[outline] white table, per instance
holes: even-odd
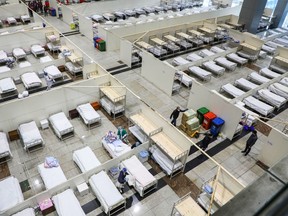
[[[47,129],[49,128],[49,124],[47,119],[44,119],[40,121],[40,123],[42,130]]]

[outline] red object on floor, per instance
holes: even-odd
[[[204,119],[202,125],[207,131],[211,126],[212,120],[216,118],[217,117],[213,112],[209,112],[205,114],[204,115]]]

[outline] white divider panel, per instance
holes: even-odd
[[[79,14],[78,13],[79,25],[79,29],[82,34],[83,34],[88,38],[92,40],[93,38],[93,37],[92,20],[87,18],[86,17]]]
[[[96,63],[91,63],[93,64],[85,64],[83,67],[83,77],[86,78],[88,74],[93,72],[97,72],[99,74],[96,76],[106,75],[107,73],[105,69],[103,67]]]
[[[83,57],[83,53],[82,53],[77,46],[77,44],[73,45],[75,44],[71,42],[65,38],[62,39],[62,44],[66,46],[70,49],[72,49],[74,54],[78,57],[80,58]]]
[[[156,58],[151,54],[147,52],[143,51],[142,58],[142,64],[141,75],[169,96],[172,95],[172,90],[176,69],[166,62],[162,62],[162,61]]]
[[[275,164],[285,157],[288,153],[288,139],[287,135],[284,134],[278,130],[274,128],[273,127],[269,134],[267,140],[265,140],[260,153],[258,157],[258,159],[266,165],[270,167],[274,166]],[[282,126],[283,126],[284,129],[284,123]]]
[[[33,11],[33,18],[35,23],[39,23],[42,28],[42,26],[43,21],[46,25],[46,28],[49,27],[42,17],[37,14],[37,13]]]
[[[0,7],[0,19],[2,20],[6,20],[7,17],[11,17],[11,16],[16,18],[21,16],[22,15],[28,14],[28,11],[26,6],[24,5],[26,4],[8,4]]]
[[[194,109],[195,111],[202,107],[206,107],[212,112],[216,114],[217,116],[222,118],[225,122],[221,130],[222,133],[225,134],[228,139],[232,139],[242,114],[242,110],[230,103],[226,100],[221,97],[217,94],[214,93],[204,86],[196,81],[194,81],[191,89],[189,98],[188,103],[188,108]]]
[[[72,21],[72,16],[73,10],[66,6],[67,5],[62,4],[61,7],[63,20],[66,24],[70,24],[73,20]]]
[[[218,177],[218,181],[230,192],[234,195],[235,195],[241,191],[243,189],[244,189],[243,185],[242,185],[227,173],[225,170],[221,169],[221,170]]]
[[[132,63],[132,58],[130,54],[131,52],[132,54],[132,44],[128,41],[124,39],[121,39],[120,44],[120,60],[124,62],[124,63],[130,67],[131,67]]]

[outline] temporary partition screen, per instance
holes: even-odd
[[[86,17],[79,14],[78,13],[79,24],[79,28],[80,32],[88,38],[91,39],[93,38],[92,21],[91,19],[86,18]]]
[[[128,54],[132,53],[132,43],[124,39],[121,39],[120,44],[120,57],[121,61],[122,61],[129,67],[131,67],[132,62],[131,55]]]

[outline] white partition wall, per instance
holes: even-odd
[[[130,53],[132,53],[132,43],[124,39],[121,39],[120,46],[120,60],[124,62],[129,67],[131,67],[132,63],[132,61]]]
[[[203,85],[195,81],[194,81],[191,89],[187,107],[196,110],[202,107],[206,107],[212,112],[216,114],[217,116],[222,118],[225,122],[224,126],[222,127],[221,131],[228,139],[232,139],[242,114],[242,110],[230,103],[226,100],[213,92],[207,88]]]
[[[23,15],[28,14],[28,10],[25,4],[8,4],[0,7],[0,19],[2,20],[6,20],[7,17],[20,17],[20,15]]]
[[[169,96],[172,95],[172,90],[176,69],[166,62],[162,62],[162,61],[156,58],[151,54],[147,52],[143,51],[142,58],[142,62],[141,75]]]
[[[79,25],[79,31],[88,38],[92,40],[93,36],[92,21],[91,19],[86,18],[86,17],[79,14],[78,13]]]
[[[70,24],[72,21],[72,16],[73,12],[70,8],[65,5],[62,5],[61,7],[63,20],[66,24]]]

